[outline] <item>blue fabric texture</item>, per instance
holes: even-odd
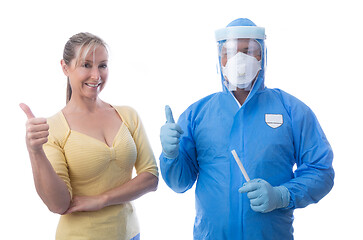
[[[138,234],[134,237],[129,240],[140,240],[140,233]]]
[[[223,86],[223,91],[209,95],[188,107],[179,118],[178,123],[184,132],[180,137],[179,154],[176,159],[167,159],[161,153],[160,160],[161,174],[167,185],[176,192],[181,193],[187,191],[196,183],[195,195],[196,215],[194,226],[194,239],[227,239],[260,240],[293,239],[293,209],[302,208],[321,199],[333,188],[334,172],[332,166],[333,152],[312,110],[299,100],[291,95],[279,89],[270,89],[264,86],[264,69],[262,69],[254,86],[243,105],[239,107],[231,93]],[[234,148],[251,179],[262,178],[273,186],[283,186],[287,188],[290,194],[290,202],[286,208],[277,209],[267,213],[256,212],[251,209],[248,197],[237,190],[246,182],[231,152]],[[227,26],[236,26],[255,25],[249,19],[237,19]],[[269,116],[276,116],[283,121],[277,123],[269,120]],[[263,47],[265,41],[259,40]],[[296,163],[297,169],[292,171]]]

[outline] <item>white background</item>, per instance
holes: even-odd
[[[17,105],[21,102],[26,102],[38,117],[49,117],[65,106],[66,79],[59,65],[64,45],[70,36],[81,31],[87,31],[98,35],[110,45],[110,74],[108,84],[101,95],[102,99],[115,105],[129,105],[136,109],[142,118],[156,157],[160,154],[159,130],[165,121],[164,105],[168,103],[172,107],[175,119],[193,102],[211,93],[221,90],[221,84],[216,72],[216,44],[214,40],[214,30],[223,27],[236,18],[248,17],[258,25],[266,28],[268,55],[268,65],[265,84],[271,88],[280,88],[299,98],[314,110],[335,152],[334,167],[336,171],[335,186],[327,196],[317,204],[295,211],[295,239],[362,239],[362,183],[360,175],[362,168],[362,73],[362,15],[360,1],[321,1],[311,0],[299,1],[275,0],[234,1],[230,0],[212,1],[191,0],[177,1],[146,0],[142,1],[73,1],[68,0],[56,1],[3,1],[0,6],[1,35],[0,40],[1,55],[0,62],[2,90],[1,99],[1,186],[0,239],[54,239],[58,216],[49,212],[36,193],[33,182],[31,168],[24,141],[26,116]],[[141,228],[142,239],[192,239],[194,216],[194,188],[184,194],[177,194],[170,190],[160,177],[158,192],[148,194],[135,201]]]

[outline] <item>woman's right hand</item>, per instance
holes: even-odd
[[[31,110],[26,104],[22,103],[19,105],[26,115],[28,119],[26,123],[26,143],[29,153],[35,153],[39,152],[43,150],[42,145],[48,142],[49,129],[49,125],[47,124],[47,120],[44,118],[36,118],[33,114]]]

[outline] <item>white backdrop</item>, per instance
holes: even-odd
[[[2,170],[0,175],[1,191],[1,215],[0,239],[54,239],[58,216],[49,212],[36,193],[24,139],[26,117],[18,106],[19,102],[26,102],[38,117],[49,117],[65,106],[66,80],[59,65],[64,45],[70,36],[81,31],[87,31],[98,35],[108,43],[111,48],[109,81],[101,96],[103,100],[116,105],[129,105],[136,109],[142,118],[156,157],[160,155],[159,129],[165,121],[164,105],[168,103],[172,107],[175,119],[193,102],[222,88],[216,72],[216,44],[214,40],[214,30],[223,27],[235,18],[248,17],[258,25],[266,28],[268,55],[266,85],[271,88],[278,87],[294,95],[311,107],[317,116],[335,152],[334,166],[336,173],[334,189],[320,203],[295,211],[295,239],[361,239],[362,197],[360,172],[363,166],[360,149],[362,141],[362,74],[358,71],[362,68],[361,25],[363,18],[360,9],[359,1],[349,0],[342,1],[308,0],[296,2],[287,0],[221,1],[186,0],[182,1],[123,1],[76,1],[64,0],[60,1],[20,0],[0,4],[1,37],[0,42],[1,53],[0,66],[4,90],[1,96],[1,133]],[[142,239],[192,239],[194,216],[194,188],[183,194],[177,194],[170,190],[160,177],[159,190],[135,201],[141,228]]]

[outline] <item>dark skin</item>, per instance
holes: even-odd
[[[261,47],[259,43],[255,40],[251,39],[247,39],[241,38],[242,39],[237,39],[237,52],[242,52],[242,53],[255,57],[259,62],[261,59]],[[236,90],[232,92],[237,100],[242,106],[243,104],[247,98],[250,91],[243,89],[237,88]],[[231,55],[227,54],[227,50],[224,45],[222,51],[221,58],[221,62],[222,66],[225,66],[229,57],[231,57]],[[257,80],[258,75],[257,73],[257,75],[253,81],[253,85],[256,78]],[[226,80],[228,81],[227,77]]]

